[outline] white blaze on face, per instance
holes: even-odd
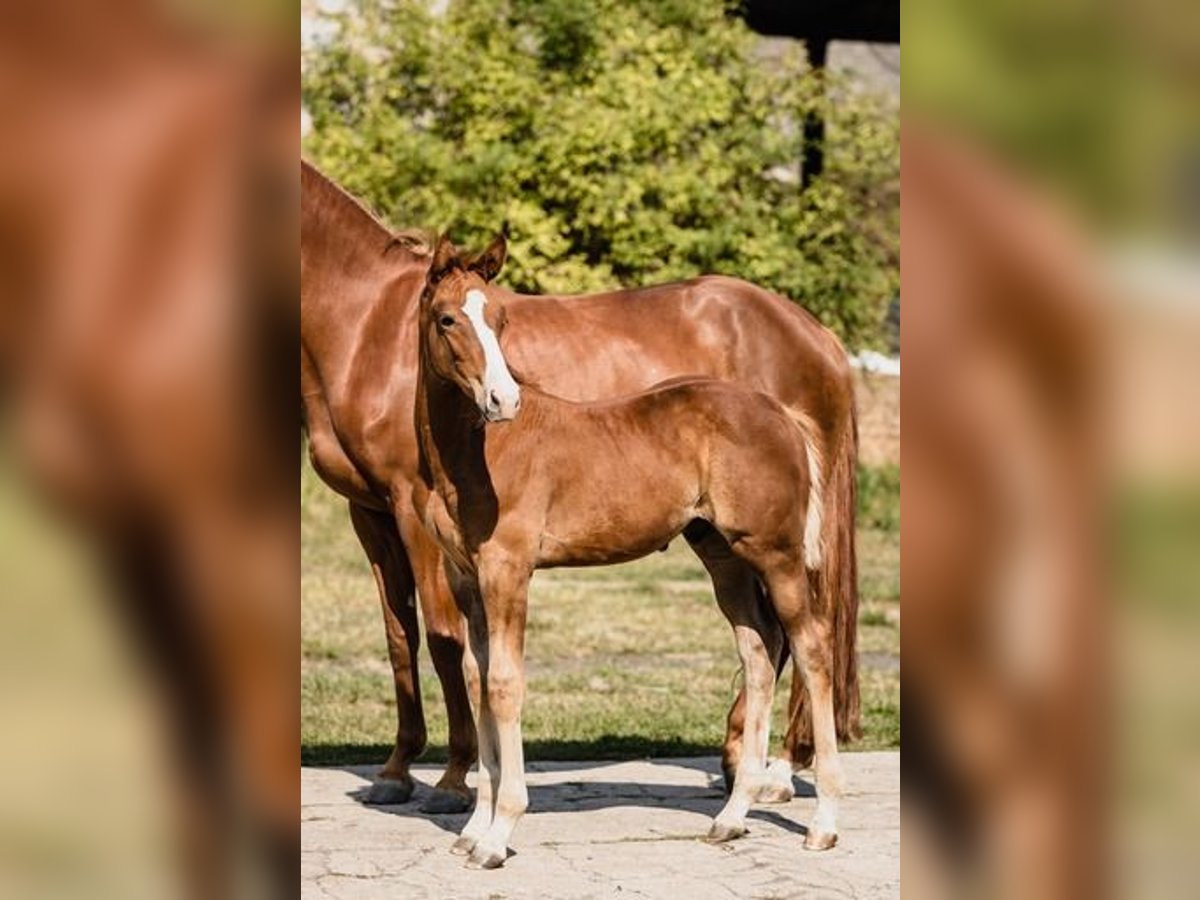
[[[485,362],[482,397],[476,398],[485,417],[492,421],[511,420],[515,415],[520,403],[520,390],[507,365],[495,333],[485,320],[484,313],[487,299],[483,292],[477,289],[468,290],[462,309],[476,332],[484,352]]]

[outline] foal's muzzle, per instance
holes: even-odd
[[[521,401],[519,390],[503,391],[493,389],[486,391],[484,407],[482,411],[485,419],[490,422],[500,422],[512,420],[520,409]]]

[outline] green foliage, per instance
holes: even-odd
[[[860,528],[871,528],[898,534],[900,526],[900,467],[894,464],[871,467],[861,465],[858,470],[858,524]]]
[[[718,2],[703,0],[454,0],[436,15],[420,0],[364,0],[342,17],[332,38],[308,54],[302,96],[314,126],[305,143],[307,156],[398,225],[450,229],[462,244],[479,244],[507,221],[511,252],[503,279],[527,292],[579,292],[722,272],[749,279],[801,302],[855,347],[880,342],[884,307],[898,287],[898,130],[893,109],[838,84],[817,92],[817,78],[795,54],[768,63],[755,57],[756,38]],[[826,173],[806,191],[798,185],[801,117],[820,102],[828,121]]]

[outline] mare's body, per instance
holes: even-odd
[[[475,737],[462,669],[465,634],[438,547],[422,526],[410,503],[419,460],[412,416],[416,388],[418,300],[430,262],[428,254],[409,250],[354,200],[307,163],[301,163],[301,387],[312,463],[324,481],[349,500],[352,521],[374,570],[381,595],[398,708],[397,742],[373,794],[380,801],[401,801],[412,793],[409,763],[425,748],[426,735],[417,676],[418,599],[433,662],[446,699],[450,731],[448,767],[431,804],[444,809],[463,809],[470,802],[464,776],[476,758]],[[856,437],[852,380],[847,358],[837,339],[798,306],[744,281],[714,276],[666,285],[578,297],[527,297],[490,287],[504,301],[513,325],[503,347],[514,368],[561,397],[585,401],[630,394],[673,376],[708,375],[741,383],[775,397],[794,415],[808,418],[822,467],[824,568],[819,579],[818,600],[838,613],[835,690],[839,733],[851,737],[858,732],[858,691],[855,646],[857,603],[853,525]],[[811,727],[800,678],[794,679],[793,726],[785,743],[797,765],[811,757]],[[731,711],[724,758],[730,772],[740,752],[742,700]]]

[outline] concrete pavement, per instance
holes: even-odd
[[[710,845],[700,840],[723,802],[717,758],[660,759],[628,762],[534,763],[527,765],[531,808],[515,831],[510,858],[501,870],[469,871],[448,849],[467,815],[426,815],[417,810],[421,799],[440,773],[440,767],[420,766],[412,772],[422,785],[413,803],[371,808],[358,799],[376,767],[302,770],[302,898],[347,898],[683,898],[689,900],[736,897],[890,898],[899,896],[900,799],[900,754],[886,752],[843,754],[847,791],[841,805],[839,846],[817,854],[800,847],[815,805],[809,772],[796,780],[799,795],[787,805],[754,807],[750,815],[748,836],[724,845]]]

